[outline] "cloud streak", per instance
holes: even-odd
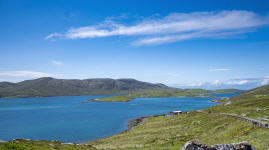
[[[221,11],[219,12],[204,12],[182,13],[173,13],[163,17],[156,18],[147,18],[136,23],[132,24],[128,24],[110,19],[108,19],[101,23],[94,25],[76,28],[72,28],[64,33],[53,33],[44,38],[47,39],[58,38],[67,39],[99,38],[103,37],[118,36],[136,36],[137,40],[132,43],[135,45],[146,45],[161,44],[186,40],[198,38],[226,38],[231,36],[253,31],[255,28],[269,24],[269,16],[261,16],[253,12],[247,11]]]
[[[171,86],[183,88],[197,88],[214,89],[226,89],[230,88],[243,89],[247,89],[247,90],[261,86],[269,84],[269,76],[265,76],[267,77],[253,78],[248,78],[236,79],[232,79],[227,81],[223,81],[217,80],[210,82],[198,82],[181,84],[177,84],[171,85]]]
[[[54,61],[51,61],[53,64],[59,67],[64,66],[64,63],[60,61],[52,60]]]
[[[208,71],[231,71],[232,69],[223,68],[220,68],[216,69],[211,69]]]
[[[0,76],[4,76],[19,77],[39,77],[37,78],[42,77],[57,77],[57,76],[53,74],[40,72],[26,71],[1,71],[0,74]]]

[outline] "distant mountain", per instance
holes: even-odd
[[[131,91],[147,89],[169,89],[169,87],[163,84],[155,84],[144,82],[139,81],[134,79],[116,79],[118,80],[106,78],[87,79],[83,80],[69,79],[58,79],[47,77],[43,77],[45,78],[40,78],[32,80],[28,80],[17,83],[4,82],[0,82],[0,97],[24,97],[59,96],[82,95],[112,94],[120,94],[125,93]]]
[[[248,91],[244,92],[241,94],[237,96],[232,97],[231,100],[238,101],[236,100],[249,99],[260,99],[269,98],[269,85],[264,85],[266,86],[262,86]]]

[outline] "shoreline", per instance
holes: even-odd
[[[136,98],[130,98],[129,100],[123,101],[103,101],[98,99],[100,98],[96,98],[94,99],[89,99],[86,101],[97,102],[128,102],[135,99]]]
[[[100,98],[88,99],[87,100],[87,101],[98,102],[128,102],[138,98],[166,98],[168,97],[163,97],[159,96],[161,97],[140,97],[130,98],[129,100],[123,101],[103,101],[98,99]],[[216,98],[218,97],[204,96],[173,96],[168,98],[182,98],[187,97],[187,98],[191,97],[198,98]],[[216,101],[211,101],[214,102]]]
[[[165,116],[165,114],[160,114],[162,115],[152,115],[139,117],[128,120],[127,125],[127,129],[124,131],[122,132],[125,132],[132,129],[141,123],[145,122],[145,120],[146,122],[148,118],[153,117]]]

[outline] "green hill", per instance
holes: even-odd
[[[242,94],[239,95],[232,98],[230,99],[234,101],[235,101],[247,99],[261,99],[268,98],[269,100],[269,85],[264,85],[266,86],[263,86],[247,91]]]
[[[201,89],[184,89],[172,88],[167,86],[163,84],[155,84],[146,82],[142,82],[134,79],[118,79],[100,78],[80,80],[74,79],[56,79],[48,77],[41,78],[32,80],[28,80],[17,83],[4,82],[0,82],[0,97],[34,97],[57,96],[62,96],[85,95],[101,95],[118,94],[123,95],[129,97],[121,99],[124,100],[131,99],[137,97],[183,97],[204,96],[208,94],[217,93],[235,93],[242,92],[241,90],[231,89],[215,90],[213,91]],[[116,101],[114,98],[112,101]]]
[[[225,143],[234,143],[244,141],[248,141],[258,149],[265,150],[269,148],[269,129],[263,128],[235,117],[224,115],[225,114],[231,114],[235,116],[248,118],[269,123],[269,98],[265,96],[263,97],[257,97],[257,95],[269,95],[268,86],[263,86],[249,91],[238,96],[232,98],[232,101],[202,110],[198,111],[193,111],[170,117],[161,116],[155,117],[149,117],[148,119],[132,129],[117,135],[116,135],[88,143],[99,149],[122,149],[120,150],[135,149],[145,150],[150,149],[158,150],[167,149],[180,149],[187,141],[194,140],[198,140],[204,143],[211,145]]]
[[[82,95],[86,95],[109,94],[121,94],[136,90],[153,89],[166,89],[170,88],[163,84],[155,84],[144,82],[138,81],[134,79],[117,79],[101,78],[91,79],[79,80],[69,79],[71,80],[63,79],[57,79],[46,77],[33,80],[28,80],[17,83],[0,82],[0,97],[30,97],[53,96],[59,96]]]

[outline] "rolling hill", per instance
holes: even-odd
[[[109,94],[122,94],[127,92],[136,90],[153,89],[169,89],[169,87],[163,84],[155,84],[144,82],[139,81],[134,79],[116,79],[118,80],[106,78],[87,79],[83,80],[69,79],[58,79],[47,77],[43,77],[45,78],[40,78],[32,80],[28,80],[17,83],[4,82],[0,82],[0,97],[31,97],[54,96],[59,96],[82,95],[86,95]]]
[[[258,87],[256,88],[243,93],[244,94],[241,94],[237,96],[231,98],[232,101],[235,101],[249,99],[261,99],[268,98],[269,100],[269,85],[263,85],[265,86]]]

